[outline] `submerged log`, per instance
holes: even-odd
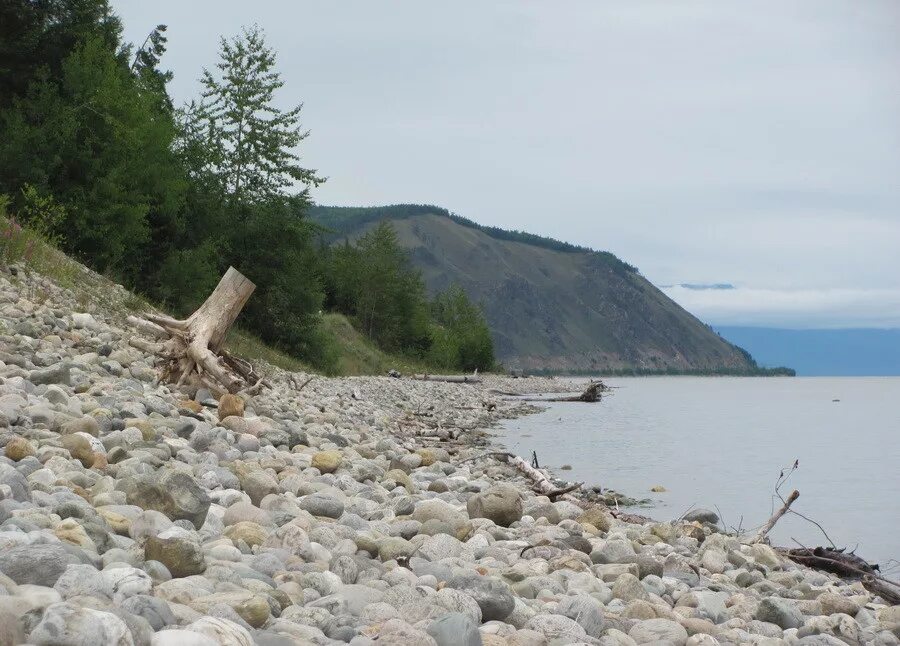
[[[186,385],[209,388],[214,393],[233,393],[247,389],[258,390],[264,383],[248,363],[230,355],[223,348],[228,331],[254,290],[255,285],[234,268],[230,266],[217,286],[203,304],[188,319],[180,320],[157,314],[146,314],[144,318],[129,317],[128,321],[139,330],[165,340],[161,342],[149,342],[139,338],[131,338],[130,345],[157,355],[161,364],[160,380],[173,382],[178,386]]]

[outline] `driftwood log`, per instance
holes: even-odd
[[[602,381],[591,381],[584,392],[577,396],[562,398],[558,398],[551,401],[581,402],[592,403],[600,401],[602,393],[609,389]]]
[[[824,547],[785,549],[779,551],[793,561],[811,567],[828,571],[844,577],[857,577],[867,574],[875,574],[876,570],[868,562],[856,555],[839,549]]]
[[[575,502],[579,502],[571,493],[581,488],[584,483],[576,483],[559,488],[551,481],[544,471],[534,467],[521,457],[507,452],[495,452],[493,456],[511,465],[532,481],[532,490],[547,497],[554,501],[560,497]]]
[[[137,337],[130,339],[131,346],[156,355],[159,359],[159,381],[174,382],[176,386],[205,387],[215,394],[234,393],[244,390],[258,390],[264,382],[248,363],[231,356],[223,348],[228,331],[254,290],[256,286],[233,267],[229,267],[215,289],[201,306],[188,319],[178,320],[167,316],[149,313],[142,318],[131,316],[127,321],[142,333],[156,337],[156,342]]]
[[[601,400],[602,393],[610,389],[603,382],[599,381],[591,381],[583,392],[579,394],[561,397],[549,398],[540,398],[528,397],[522,398],[518,397],[516,398],[522,401],[553,402],[577,402],[594,403]]]
[[[900,584],[878,575],[878,565],[872,565],[857,555],[836,548],[822,547],[809,548],[802,547],[793,549],[778,549],[780,553],[795,562],[811,568],[827,571],[845,578],[858,579],[868,591],[883,598],[886,602],[892,605],[900,605]]]
[[[479,384],[482,382],[481,378],[476,375],[442,375],[420,374],[418,375],[412,375],[411,378],[415,380],[438,382],[457,383]]]

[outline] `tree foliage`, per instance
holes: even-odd
[[[217,177],[225,193],[237,202],[256,203],[283,196],[286,189],[296,184],[317,186],[322,180],[315,171],[300,166],[296,148],[310,133],[301,129],[299,119],[302,103],[287,111],[280,110],[275,103],[275,94],[284,84],[275,68],[276,57],[274,51],[266,46],[262,32],[255,26],[230,39],[222,38],[220,42],[220,61],[216,64],[217,74],[205,68],[201,80],[204,89],[201,102],[190,112],[199,122],[193,129],[203,133],[211,153],[208,159],[208,170]]]
[[[68,214],[60,232],[69,250],[102,270],[134,276],[144,270],[141,251],[149,247],[154,229],[167,230],[176,226],[183,186],[171,145],[176,134],[171,120],[160,117],[158,98],[142,90],[100,29],[98,35],[86,32],[58,64],[58,77],[54,79],[50,62],[38,71],[24,93],[13,98],[12,103],[0,116],[0,136],[6,144],[0,148],[0,183],[4,191],[14,196],[26,183],[53,194]]]
[[[415,354],[425,350],[429,345],[427,304],[424,284],[419,273],[412,268],[407,252],[399,245],[395,229],[388,223],[382,223],[359,238],[355,245],[347,243],[331,251],[330,291],[332,306],[353,318],[360,330],[378,342],[383,348],[393,351],[403,350]]]
[[[458,285],[452,285],[446,290],[436,295],[431,305],[432,312],[436,325],[432,333],[432,347],[429,354],[432,362],[444,367],[461,369],[465,371],[488,370],[494,367],[495,363],[492,339],[481,308],[471,301],[464,290]]]
[[[154,28],[137,49],[121,40],[122,26],[106,0],[4,0],[0,10],[0,205],[83,261],[181,313],[194,309],[206,296],[229,265],[235,266],[258,286],[239,320],[257,336],[327,370],[336,363],[334,347],[319,326],[323,306],[345,312],[382,348],[424,359],[435,354],[436,338],[455,350],[441,353],[443,365],[487,365],[470,358],[470,342],[457,338],[456,318],[476,316],[472,310],[457,304],[458,294],[441,307],[431,308],[422,281],[388,225],[377,227],[354,243],[328,249],[318,243],[322,228],[309,221],[310,189],[325,180],[301,164],[298,148],[309,134],[298,123],[302,104],[282,111],[279,101],[284,84],[276,68],[276,56],[256,26],[220,43],[219,62],[201,75],[202,95],[183,108],[175,109],[166,88],[173,75],[162,66],[167,43],[165,24]]]

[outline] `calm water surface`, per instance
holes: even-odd
[[[566,479],[609,487],[636,498],[652,498],[652,508],[642,512],[662,521],[679,517],[692,505],[720,510],[727,525],[748,528],[760,525],[771,515],[773,485],[781,469],[799,460],[799,467],[782,490],[785,496],[795,487],[801,494],[793,508],[820,523],[839,547],[859,545],[858,554],[877,563],[900,558],[900,378],[716,378],[664,377],[607,379],[614,390],[598,404],[554,403],[541,413],[506,423],[499,442],[526,458],[535,449],[542,464]],[[771,535],[774,544],[796,547],[793,538],[806,545],[829,544],[816,527],[790,514],[781,520]],[[667,493],[650,493],[653,485],[665,486]],[[563,464],[571,465],[572,471],[558,471]]]

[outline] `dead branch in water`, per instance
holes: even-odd
[[[800,494],[797,490],[794,490],[787,499],[784,504],[763,526],[751,542],[751,544],[762,542],[777,522],[788,510],[791,504],[798,499]]]
[[[786,472],[782,470],[775,482],[773,500],[777,497],[783,503],[781,508],[765,523],[750,544],[762,542],[780,518],[787,513],[792,513],[806,520],[817,527],[831,544],[831,547],[818,547],[810,548],[791,538],[800,548],[775,548],[779,554],[797,563],[808,567],[833,573],[841,577],[859,580],[866,590],[880,597],[890,604],[900,604],[900,583],[887,579],[879,574],[880,569],[877,564],[871,564],[855,554],[855,550],[848,552],[842,548],[837,548],[820,523],[790,508],[800,495],[795,489],[786,499],[782,496],[780,489],[790,477],[799,467],[799,460],[795,460],[793,464]]]

